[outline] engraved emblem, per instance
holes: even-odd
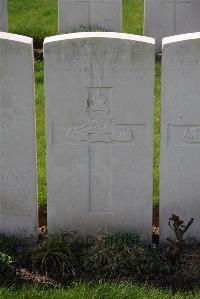
[[[183,138],[185,142],[190,143],[200,143],[200,127],[196,128],[190,128],[184,131],[184,133]]]
[[[132,141],[134,137],[131,128],[124,128],[117,126],[111,116],[110,107],[110,99],[105,96],[101,90],[101,88],[90,88],[87,103],[87,123],[77,128],[69,129],[66,137],[72,141],[99,142],[111,143],[112,142],[127,142]]]

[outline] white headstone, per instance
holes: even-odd
[[[160,52],[162,47],[162,38],[173,35],[187,33],[196,32],[200,31],[200,0],[145,0],[145,15],[144,34],[147,36],[153,36],[156,40],[156,44],[157,52]]]
[[[59,0],[59,32],[63,33],[67,33],[71,29],[77,29],[82,26],[87,28],[88,27],[94,28],[94,27],[106,30],[107,31],[122,32],[122,0]]]
[[[8,30],[8,23],[7,8],[7,0],[0,0],[0,31],[4,31],[4,32]]]
[[[175,238],[174,234],[168,226],[168,219],[173,212],[187,222],[191,217],[195,219],[194,223],[188,231],[187,238],[192,237],[200,237],[200,116],[200,34],[196,33],[171,37],[163,39],[163,55],[162,60],[163,64],[162,71],[162,89],[161,140],[160,189],[160,238],[162,243],[166,242],[166,237],[172,236]]]
[[[79,33],[47,38],[44,44],[46,91],[47,147],[48,189],[48,226],[50,234],[63,230],[73,230],[83,233],[94,233],[101,228],[107,228],[113,230],[130,230],[144,236],[147,240],[151,238],[152,212],[152,166],[153,144],[153,102],[154,68],[154,39],[131,35],[114,33]]]
[[[36,176],[36,160],[35,127],[34,100],[33,52],[33,43],[31,38],[0,32],[0,152],[1,156],[0,163],[0,233],[11,234],[16,236],[29,237],[36,234],[37,230],[37,199]]]

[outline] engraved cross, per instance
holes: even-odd
[[[112,117],[111,108],[111,101],[112,87],[87,87],[88,94],[86,120],[83,124],[72,124],[74,125],[55,123],[52,124],[52,140],[53,144],[65,143],[75,144],[79,145],[81,143],[88,145],[89,163],[89,201],[88,212],[93,213],[108,214],[112,213],[111,194],[112,175],[111,174],[112,156],[111,151],[114,144],[123,144],[136,142],[136,141],[144,144],[146,137],[146,124],[117,124]]]
[[[75,142],[87,142],[89,145],[89,212],[107,213],[111,213],[111,142],[128,142],[133,140],[133,133],[131,129],[126,127],[117,126],[111,116],[109,97],[110,88],[89,88],[88,91],[89,94],[87,102],[87,123],[77,128],[68,129],[67,138]],[[105,95],[107,92],[107,98]]]

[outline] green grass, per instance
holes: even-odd
[[[9,31],[14,33],[31,36],[35,38],[45,38],[43,37],[57,34],[57,0],[36,0],[32,1],[26,0],[8,0],[9,6]],[[39,206],[40,212],[46,212],[47,191],[46,184],[46,160],[45,137],[45,110],[43,68],[43,62],[36,61],[35,66],[36,94],[36,112],[37,146],[38,186]],[[155,101],[154,150],[154,201],[153,199],[154,205],[157,205],[159,201],[159,154],[160,132],[160,64],[156,63],[155,97]],[[123,31],[129,33],[138,34],[142,34],[143,30],[143,0],[123,0]]]
[[[47,36],[57,34],[57,0],[8,0],[9,29],[9,33],[10,32],[18,34],[25,35],[36,38],[43,38]]]
[[[158,61],[156,64],[155,87],[155,95],[154,124],[154,170],[153,189],[153,201],[155,207],[159,204],[159,169],[160,149],[160,103],[161,83],[161,65]]]
[[[98,285],[87,284],[76,284],[70,288],[63,290],[44,290],[34,287],[26,287],[16,290],[13,288],[4,288],[0,289],[0,298],[3,299],[41,299],[39,298],[48,299],[110,299],[171,299],[169,298],[178,299],[200,299],[200,293],[192,294],[177,293],[174,295],[169,291],[160,290],[154,289],[150,289],[145,287],[133,285],[126,283],[119,284],[101,283],[96,284]]]
[[[44,72],[43,68],[44,66],[43,62],[41,62],[37,61],[36,63],[35,61],[35,81],[36,111],[36,125],[37,147],[37,159],[38,181],[38,191],[39,209],[41,213],[46,213],[47,194],[46,171],[46,149],[45,126],[45,108],[44,85]]]
[[[134,34],[142,35],[143,33],[143,23],[144,5],[144,1],[142,0],[123,0],[123,32]]]

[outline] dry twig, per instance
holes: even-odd
[[[190,221],[189,221],[187,225],[184,225],[184,221],[180,219],[180,217],[174,214],[172,214],[172,215],[169,219],[168,225],[174,232],[176,236],[176,240],[175,241],[169,238],[166,240],[172,244],[172,246],[170,249],[170,255],[173,257],[177,255],[184,246],[185,245],[185,241],[183,238],[184,235],[192,224],[194,220],[192,217]],[[170,223],[173,222],[173,224]]]

